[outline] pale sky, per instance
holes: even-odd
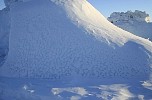
[[[125,12],[129,10],[133,11],[136,10],[146,11],[151,17],[152,19],[152,0],[87,0],[96,8],[106,17],[111,16],[109,15],[113,12]],[[0,10],[4,8],[5,7],[4,2],[3,0],[0,0]]]
[[[106,17],[107,17],[113,12],[125,12],[129,10],[133,11],[136,10],[146,11],[151,17],[152,19],[152,0],[87,0],[96,8]]]

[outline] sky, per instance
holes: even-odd
[[[152,19],[152,0],[87,0],[97,9],[106,17],[111,16],[109,15],[113,12],[125,12],[129,10],[133,11],[136,10],[146,11],[150,16]],[[0,10],[4,8],[5,6],[3,0],[0,0]]]
[[[88,0],[91,4],[101,12],[105,17],[109,17],[112,12],[125,12],[129,10],[133,11],[137,10],[144,11],[150,15],[151,19],[152,19],[152,0]]]

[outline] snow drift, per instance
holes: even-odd
[[[148,40],[141,38],[123,30],[115,26],[108,21],[92,6],[85,0],[29,0],[13,2],[13,0],[6,0],[7,5],[10,9],[11,17],[11,25],[9,39],[9,50],[6,61],[0,69],[0,76],[13,77],[44,78],[59,79],[67,77],[85,77],[108,78],[113,78],[117,79],[122,78],[127,79],[129,78],[142,79],[146,80],[150,77],[152,64],[152,43]]]
[[[135,12],[130,11],[124,12],[115,12],[110,15],[110,17],[108,17],[108,20],[114,24],[115,25],[121,28],[134,34],[138,36],[140,36],[144,38],[146,38],[152,41],[152,23],[150,22],[150,18],[149,14],[146,14],[146,12],[144,12],[136,10]]]

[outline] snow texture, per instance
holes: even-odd
[[[30,0],[26,2],[16,2],[10,5],[9,5],[11,16],[11,25],[9,39],[9,51],[6,60],[4,64],[0,69],[0,75],[6,77],[39,78],[62,79],[68,77],[72,78],[83,77],[109,78],[109,79],[113,78],[117,79],[122,78],[127,79],[148,80],[151,74],[152,54],[152,43],[148,40],[141,38],[123,30],[115,26],[108,21],[92,6],[85,0]]]
[[[2,65],[5,59],[7,54],[8,54],[9,45],[7,44],[9,44],[9,40],[10,26],[10,15],[9,10],[10,9],[6,8],[0,11],[0,24],[1,22],[0,27],[0,65]]]
[[[144,12],[136,10],[135,12],[128,11],[124,13],[125,12],[115,12],[110,15],[110,17],[108,17],[108,20],[115,25],[121,28],[134,34],[138,36],[140,36],[144,38],[146,38],[152,41],[152,22],[150,22],[150,16]]]

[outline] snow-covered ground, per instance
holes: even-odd
[[[132,80],[124,80],[122,79],[118,81],[119,80],[110,79],[112,80],[93,79],[90,81],[83,79],[80,83],[76,83],[70,82],[64,79],[62,81],[60,80],[41,79],[37,79],[11,78],[1,78],[0,87],[0,100],[151,100],[152,98],[152,92],[151,94],[152,89],[147,88],[143,85],[140,84],[143,82],[140,82]]]
[[[147,100],[152,99],[151,80],[152,82],[152,42],[148,40],[134,35],[115,26],[105,18],[92,6],[85,0],[13,0],[4,0],[9,10],[8,15],[10,14],[10,18],[4,22],[10,26],[5,26],[9,37],[5,40],[9,41],[9,45],[3,46],[9,48],[9,51],[5,57],[4,63],[0,68],[0,98],[3,100],[43,100],[80,100],[78,99],[87,100],[122,100],[135,99],[143,100],[143,99]],[[0,33],[1,35],[6,33]],[[3,55],[1,58],[4,59]]]
[[[114,24],[115,25],[121,28],[134,34],[138,36],[140,36],[144,38],[148,39],[152,41],[152,23],[150,19],[150,16],[144,12],[136,10],[135,12],[128,11],[126,12],[115,12],[110,15],[110,17],[108,17],[108,20]]]

